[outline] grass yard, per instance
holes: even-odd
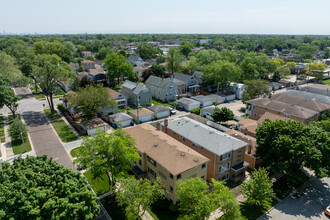
[[[265,205],[261,207],[252,205],[245,203],[244,202],[240,204],[240,210],[243,216],[248,220],[254,220],[258,218],[263,214],[267,212],[267,211],[278,203],[275,199],[273,199],[272,204],[267,206]]]
[[[22,139],[12,139],[12,148],[15,155],[20,154],[22,153],[31,151],[31,146],[29,140],[27,136],[25,136],[24,139],[26,150],[25,152],[24,147],[24,146],[21,140]]]
[[[5,143],[5,139],[4,126],[4,118],[1,114],[0,116],[0,133],[1,143]]]
[[[52,124],[53,126],[59,136],[63,142],[69,142],[74,141],[78,139],[77,137],[69,127],[63,120],[58,120],[60,121],[52,122]]]
[[[109,192],[111,188],[109,182],[107,175],[105,174],[98,178],[93,177],[93,175],[91,171],[89,170],[83,173],[85,174],[83,174],[87,179],[88,183],[90,184],[94,191],[98,196],[103,194]],[[111,217],[112,217],[111,213],[109,213]]]
[[[72,150],[71,151],[70,153],[72,157],[77,157],[77,154],[79,150],[83,148],[84,147],[78,147]]]
[[[170,108],[174,107],[170,104],[166,102],[160,101],[162,100],[152,99],[152,104],[155,105],[159,105],[160,104],[166,107],[172,107]]]
[[[49,120],[52,121],[61,119],[61,117],[55,109],[55,112],[52,116],[51,111],[50,109],[45,109],[44,112]]]
[[[325,79],[327,80],[323,80],[322,83],[328,85],[330,85],[330,79]]]
[[[107,211],[109,215],[110,215],[112,219],[127,219],[125,215],[125,207],[121,207],[116,200],[115,196],[113,194],[102,199],[101,201],[104,207]]]
[[[34,97],[37,99],[45,100],[46,98],[46,97],[43,92],[42,92],[39,88],[37,93],[34,86],[33,86],[31,87],[30,88],[30,89]],[[58,98],[66,94],[65,93],[61,88],[60,90],[56,92],[53,96],[53,98]]]

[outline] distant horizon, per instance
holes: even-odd
[[[3,31],[14,34],[32,34],[37,33],[41,35],[64,34],[80,34],[84,33],[99,34],[188,34],[196,33],[203,34],[223,34],[288,35],[330,35],[330,31],[327,24],[330,19],[330,14],[328,10],[330,6],[330,0],[316,0],[312,2],[308,0],[278,0],[274,1],[252,0],[248,1],[242,0],[231,1],[209,0],[202,1],[192,0],[169,0],[165,2],[157,2],[149,0],[132,1],[134,0],[116,1],[100,0],[94,3],[86,0],[63,0],[51,1],[37,0],[29,1],[23,0],[7,1],[1,0],[0,31],[3,36]]]

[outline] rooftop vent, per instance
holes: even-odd
[[[199,161],[195,158],[194,161],[197,162]]]
[[[185,155],[182,151],[181,156],[185,156]]]
[[[235,137],[237,137],[239,135],[235,133]]]
[[[155,145],[154,143],[154,147],[157,147],[158,146],[157,142]]]

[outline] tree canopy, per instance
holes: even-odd
[[[183,58],[177,50],[173,48],[171,48],[168,52],[166,57],[167,67],[166,65],[167,71],[168,71],[172,74],[176,71],[178,71],[181,66],[181,62],[183,61]]]
[[[79,219],[94,219],[99,213],[99,207],[96,202],[97,198],[91,190],[90,186],[86,183],[86,179],[81,174],[70,169],[65,168],[46,156],[36,157],[28,157],[25,160],[19,157],[14,160],[12,165],[6,162],[0,163],[0,219]]]
[[[234,118],[234,113],[229,109],[225,107],[224,107],[220,109],[217,106],[214,110],[214,111],[211,116],[214,120],[214,121],[219,122],[225,122],[229,120],[233,120]]]
[[[243,97],[242,101],[245,102],[245,101],[253,99],[264,94],[268,94],[269,92],[269,82],[264,80],[245,80],[244,83],[245,87],[246,86],[242,96]]]

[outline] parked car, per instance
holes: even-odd
[[[330,204],[325,210],[325,214],[330,217]]]
[[[173,115],[177,114],[176,113],[176,110],[172,108],[170,110],[170,114]]]

